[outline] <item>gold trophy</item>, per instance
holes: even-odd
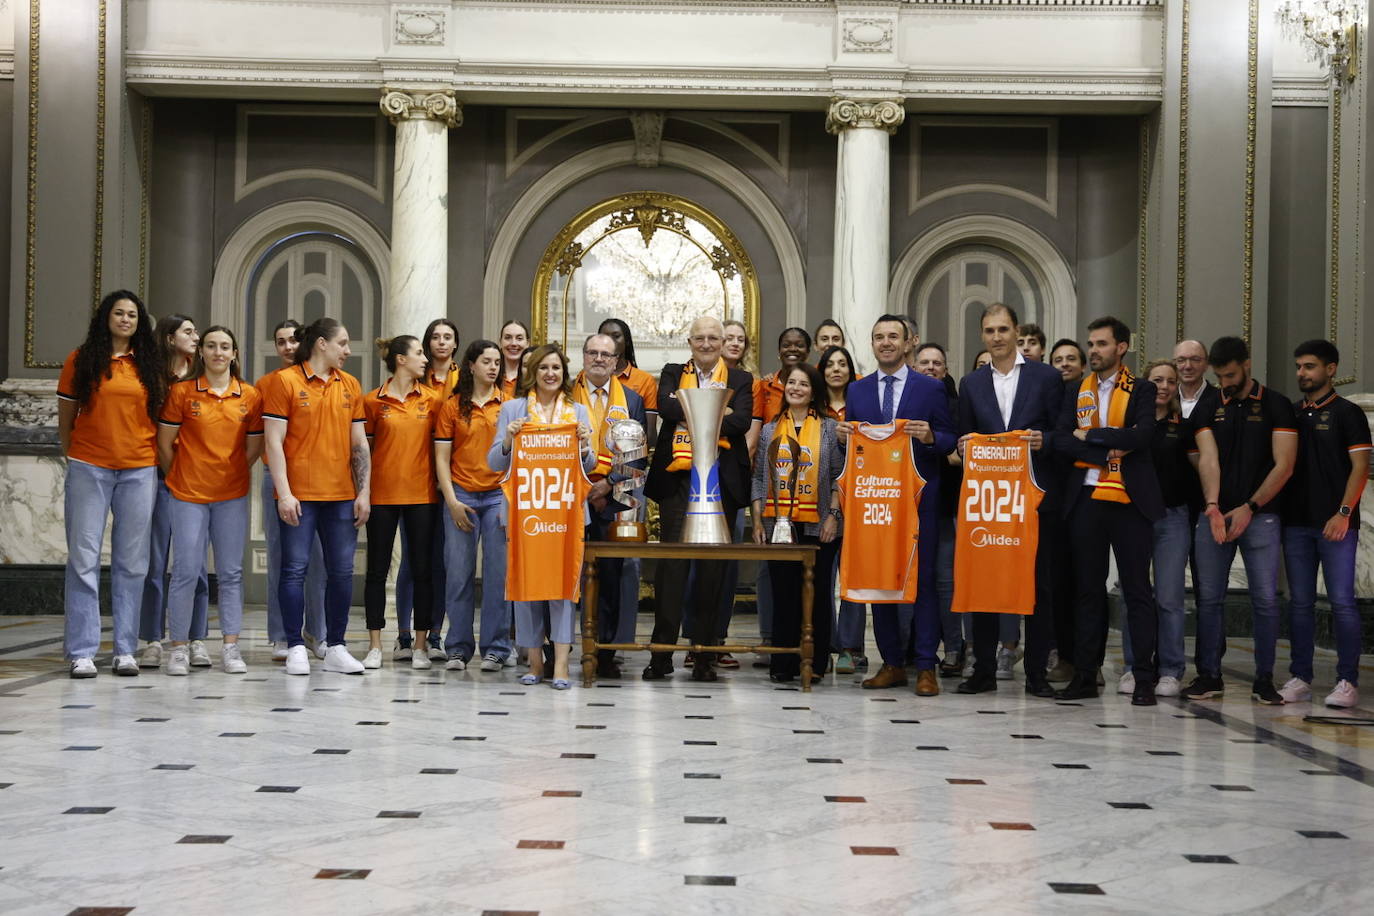
[[[612,458],[612,472],[625,478],[612,485],[611,498],[626,509],[617,513],[607,533],[607,541],[648,541],[647,525],[639,519],[639,509],[644,503],[637,493],[646,474],[642,469],[631,466],[631,462],[647,456],[646,434],[643,426],[637,421],[627,418],[614,421],[606,431],[605,443]]]
[[[796,542],[791,516],[791,507],[795,505],[796,486],[799,474],[799,441],[789,433],[784,433],[784,439],[774,437],[768,447],[768,455],[771,472],[769,481],[775,516],[775,523],[770,542],[776,544],[792,544]],[[786,514],[782,514],[780,502],[784,494],[783,475],[779,455],[784,440],[788,449],[788,457],[782,461],[787,465],[785,493],[789,507]]]

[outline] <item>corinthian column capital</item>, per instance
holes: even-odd
[[[855,128],[874,128],[883,130],[892,135],[904,121],[905,111],[903,101],[896,99],[853,99],[833,97],[827,113],[826,129],[829,133],[838,135],[843,130]]]
[[[388,89],[383,92],[380,104],[381,109],[394,125],[404,120],[436,120],[451,129],[462,124],[462,107],[451,90],[429,90],[415,91]]]

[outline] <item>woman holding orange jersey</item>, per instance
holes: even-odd
[[[529,351],[530,342],[528,327],[521,321],[512,319],[507,321],[501,328],[499,337],[502,360],[500,380],[500,389],[503,396],[508,399],[515,396],[523,373],[524,365],[524,358]]]
[[[504,398],[500,386],[503,361],[502,350],[491,340],[477,340],[469,345],[463,356],[457,390],[442,402],[434,433],[434,472],[444,504],[444,564],[446,568],[444,603],[448,626],[445,644],[446,670],[464,670],[480,647],[484,670],[499,670],[511,655],[511,606],[505,601],[506,545],[500,517],[501,498],[500,475],[487,466],[486,453],[497,436],[497,419]],[[479,544],[482,552],[482,594],[480,640],[474,644],[475,584]]]
[[[322,544],[326,579],[325,613],[328,645],[323,664],[324,670],[360,675],[364,667],[345,647],[357,533],[370,514],[370,454],[365,436],[362,394],[358,380],[341,369],[351,352],[347,330],[335,319],[322,317],[300,332],[295,364],[264,379],[263,403],[266,450],[276,492],[282,555],[279,592],[288,650],[285,670],[292,675],[310,674],[309,656],[302,637],[305,574],[316,535]]]
[[[113,671],[118,675],[135,676],[140,672],[133,655],[137,640],[139,606],[148,562],[150,519],[157,485],[155,417],[160,409],[166,385],[147,310],[135,293],[121,290],[106,294],[92,316],[85,341],[66,358],[58,384],[58,429],[62,450],[67,459],[64,504],[68,557],[65,576],[64,647],[72,678],[96,677],[94,658],[101,641],[99,590],[102,540],[108,515],[113,515],[110,562],[114,652]]]
[[[428,669],[432,664],[424,648],[431,625],[435,604],[431,564],[437,497],[434,481],[432,439],[439,394],[419,382],[425,375],[427,361],[420,340],[407,334],[376,342],[391,376],[380,388],[368,393],[363,400],[366,431],[372,450],[371,512],[367,520],[368,544],[364,598],[370,645],[363,662],[365,668],[380,668],[382,659],[381,632],[385,623],[386,584],[397,527],[404,524],[406,537],[403,552],[413,574],[414,620],[421,650],[412,654],[411,668]]]
[[[158,433],[158,458],[170,496],[170,520],[173,561],[167,605],[171,651],[164,668],[167,675],[182,676],[189,674],[192,607],[209,546],[213,548],[219,591],[219,616],[223,639],[221,658],[224,673],[241,674],[247,670],[237,643],[242,620],[242,559],[247,538],[250,469],[262,450],[262,414],[260,393],[240,378],[237,341],[227,327],[213,326],[200,339],[201,374],[173,385],[162,411]]]

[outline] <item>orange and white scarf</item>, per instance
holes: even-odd
[[[788,414],[779,415],[771,441],[779,443],[776,460],[771,472],[780,480],[789,475],[794,461],[798,468],[795,492],[788,493],[783,487],[777,494],[776,504],[771,490],[765,501],[764,512],[765,517],[788,516],[795,522],[814,523],[819,521],[818,502],[819,459],[821,447],[821,420],[809,410],[798,435],[790,437],[798,443],[798,455],[793,457],[788,439],[794,427],[792,417]]]
[[[545,414],[542,407],[539,403],[536,394],[532,391],[527,397],[527,422],[534,425],[543,426],[558,426],[577,423],[577,417],[573,401],[564,394],[560,393],[549,415]]]
[[[1122,365],[1119,369],[1115,384],[1108,403],[1105,424],[1099,424],[1098,381],[1096,373],[1086,373],[1081,382],[1076,404],[1077,425],[1079,429],[1090,429],[1103,425],[1116,428],[1124,427],[1128,404],[1134,387],[1134,377],[1126,366]],[[1084,468],[1099,468],[1100,476],[1092,494],[1093,499],[1127,504],[1131,502],[1122,477],[1120,459],[1110,459],[1105,466],[1077,460],[1074,466]]]
[[[691,469],[692,441],[686,423],[682,422],[675,429],[672,444],[672,459],[666,469],[671,472]],[[723,358],[717,362],[711,374],[708,387],[728,387],[728,369]],[[694,362],[690,362],[684,366],[678,388],[698,388],[697,368]],[[730,448],[728,441],[723,437],[718,440],[718,447],[726,451]]]
[[[580,376],[574,390],[574,396],[577,402],[586,406],[590,415],[597,458],[596,466],[589,475],[593,481],[601,479],[610,473],[612,466],[612,458],[605,438],[611,424],[630,417],[623,385],[613,374],[606,385],[608,401],[603,410],[592,402],[592,386],[586,381],[585,376]]]

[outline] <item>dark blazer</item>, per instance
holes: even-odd
[[[943,458],[953,450],[957,441],[953,419],[949,411],[947,390],[943,382],[909,369],[902,396],[895,410],[895,417],[910,420],[924,420],[930,423],[935,441],[928,445],[912,439],[916,467],[927,483],[927,489],[935,498],[938,494]],[[878,390],[880,371],[875,371],[849,385],[846,396],[846,421],[880,424],[884,421]],[[938,498],[921,499],[920,512],[935,512],[938,507]]]
[[[719,456],[719,480],[723,495],[742,508],[750,503],[751,470],[746,435],[753,418],[753,376],[744,370],[729,369],[726,383],[731,392],[728,412],[722,422],[721,436],[729,442],[730,448],[721,450]],[[672,472],[666,471],[672,456],[672,441],[677,425],[686,420],[676,395],[684,366],[670,363],[664,366],[659,380],[658,397],[659,430],[644,493],[648,498],[659,501],[679,488],[681,480],[690,475],[690,470]]]
[[[1038,484],[1045,492],[1039,511],[1056,511],[1060,495],[1060,482],[1064,474],[1056,466],[1053,441],[1064,398],[1064,384],[1059,371],[1044,363],[1028,360],[1021,367],[1008,425],[1003,423],[993,384],[993,371],[989,365],[966,374],[959,387],[958,422],[959,435],[1000,433],[1021,429],[1042,431],[1045,443],[1040,450],[1032,453],[1032,467]]]
[[[1126,490],[1134,506],[1152,522],[1164,517],[1165,508],[1152,458],[1152,447],[1155,424],[1155,406],[1156,386],[1144,378],[1135,377],[1123,427],[1098,427],[1087,430],[1087,441],[1081,441],[1072,434],[1077,427],[1077,386],[1068,387],[1064,395],[1055,441],[1056,448],[1071,460],[1105,465],[1108,451],[1114,449],[1130,452],[1122,460],[1122,475]],[[1061,514],[1067,519],[1080,498],[1091,498],[1083,484],[1088,468],[1072,467],[1067,476]]]

